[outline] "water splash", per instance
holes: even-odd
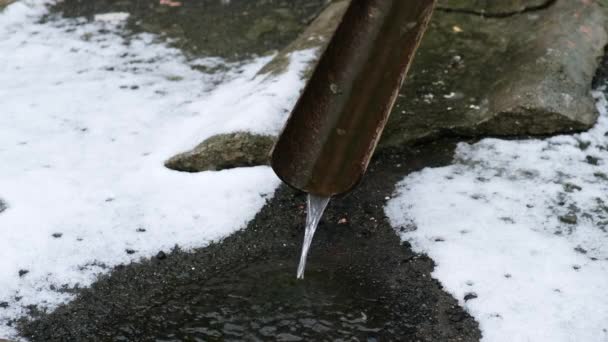
[[[311,243],[320,220],[330,200],[330,197],[324,197],[308,194],[307,205],[307,216],[304,240],[302,250],[300,261],[297,272],[297,278],[303,280],[307,257]]]

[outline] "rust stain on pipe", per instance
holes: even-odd
[[[349,191],[360,181],[368,165],[433,11],[436,0],[353,0],[325,51],[304,91],[293,110],[272,152],[271,165],[279,177],[292,187],[321,196],[332,196]]]

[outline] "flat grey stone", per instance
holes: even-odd
[[[437,12],[424,39],[388,124],[381,145],[394,146],[422,141],[446,135],[472,137],[546,135],[586,130],[595,124],[598,114],[590,93],[593,77],[608,41],[606,13],[594,2],[560,0],[545,10],[498,19],[490,19],[470,14]]]
[[[274,138],[270,136],[257,135],[245,132],[236,132],[238,133],[221,134],[213,136],[205,140],[193,149],[187,152],[179,154],[166,161],[165,166],[174,170],[188,172],[195,172],[215,170],[220,170],[230,168],[251,166],[268,164],[268,154],[274,143]]]

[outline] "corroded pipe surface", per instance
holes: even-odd
[[[382,132],[420,41],[430,19],[436,0],[353,0],[319,62],[310,80],[290,116],[274,148],[271,159],[272,168],[284,182],[298,189],[321,196],[332,196],[349,191],[361,180]]]

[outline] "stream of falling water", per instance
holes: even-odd
[[[330,200],[330,197],[322,197],[311,194],[308,194],[307,203],[307,215],[305,233],[302,250],[300,261],[297,272],[297,279],[304,279],[304,274],[308,252],[318,225],[321,218]]]

